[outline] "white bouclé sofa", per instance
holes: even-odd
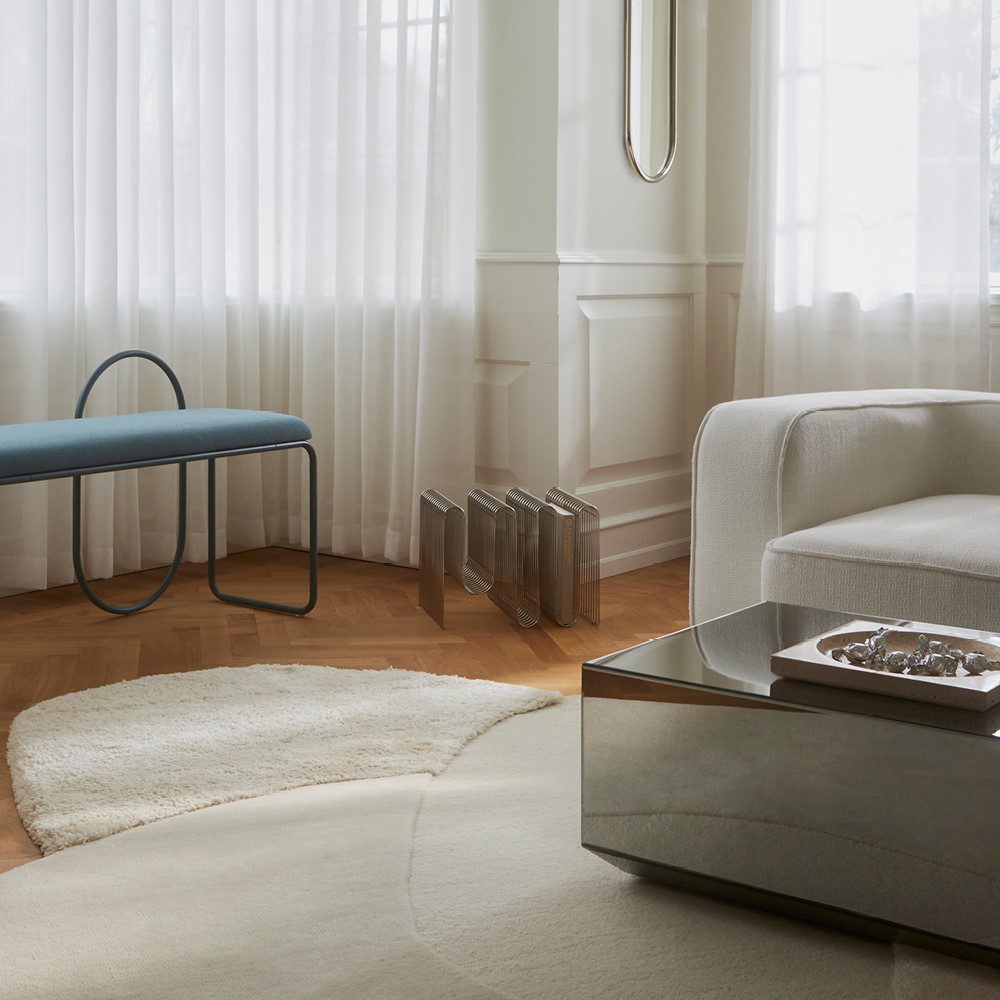
[[[693,463],[691,594],[691,622],[704,621],[763,599],[821,608],[1000,631],[1000,394],[936,390],[871,390],[740,400],[716,406],[705,418],[695,444]]]

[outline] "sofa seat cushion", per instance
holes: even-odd
[[[931,496],[879,508],[787,534],[768,542],[761,566],[761,594],[764,599],[819,608],[1000,631],[1000,496],[956,494]]]
[[[53,477],[71,470],[273,445],[307,440],[312,436],[308,425],[298,417],[276,412],[234,409],[199,408],[0,425],[0,479]]]

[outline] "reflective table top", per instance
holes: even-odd
[[[983,713],[780,678],[770,671],[771,654],[860,618],[889,625],[941,631],[942,626],[855,613],[832,612],[793,605],[765,602],[585,663],[589,670],[701,688],[815,710],[863,715],[992,738],[1000,736],[1000,706]],[[982,640],[1000,642],[1000,635],[980,631]]]

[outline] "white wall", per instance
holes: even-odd
[[[559,38],[558,248],[562,254],[595,253],[651,254],[700,252],[703,248],[705,207],[704,180],[706,4],[681,1],[679,9],[678,117],[680,142],[675,163],[665,180],[649,185],[636,176],[627,162],[623,142],[623,4],[617,0],[561,0]]]
[[[679,5],[679,148],[671,173],[658,184],[646,184],[631,171],[623,149],[623,6],[620,0],[480,0],[479,360],[477,364],[477,479],[498,495],[515,484],[539,495],[556,483],[596,503],[602,514],[602,561],[606,575],[686,553],[688,545],[691,444],[705,408],[729,393],[745,203],[747,30],[750,0],[713,0]]]
[[[678,30],[678,152],[669,175],[657,184],[645,183],[632,172],[623,149],[623,4],[604,0],[561,0],[559,47],[558,251],[559,255],[559,479],[563,486],[596,504],[602,514],[602,560],[606,574],[684,554],[688,549],[691,445],[704,408],[705,61],[707,13],[705,4],[681,3]]]
[[[477,484],[499,495],[514,485],[543,495],[555,480],[558,417],[556,383],[557,282],[556,245],[558,100],[558,0],[480,0],[478,190],[477,220],[478,278],[478,337],[476,371]]]
[[[558,45],[558,0],[479,0],[479,110],[477,247],[488,251],[522,251],[554,248],[556,225],[556,179],[558,64],[553,57]]]

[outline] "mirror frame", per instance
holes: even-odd
[[[624,141],[627,157],[635,173],[646,182],[653,183],[662,180],[670,169],[674,160],[677,144],[677,12],[678,0],[670,0],[669,49],[669,62],[668,73],[670,82],[668,146],[664,160],[658,171],[652,174],[647,173],[638,162],[633,145],[631,122],[632,5],[634,0],[624,0]]]

